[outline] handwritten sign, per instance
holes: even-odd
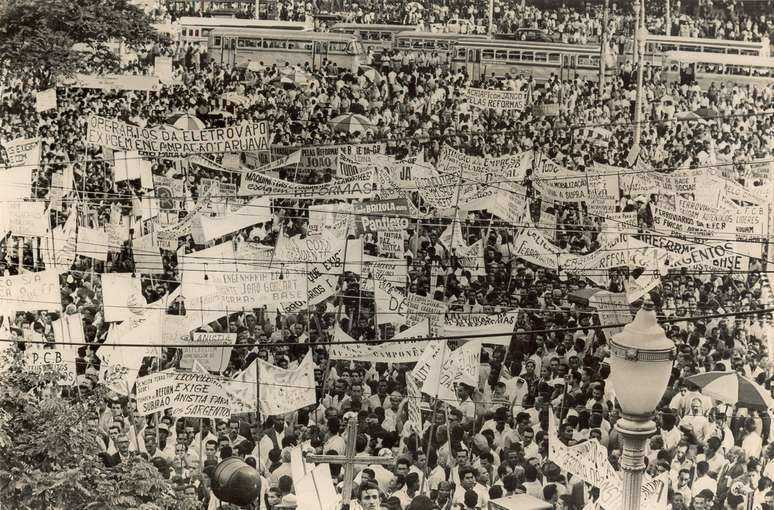
[[[191,347],[184,348],[180,363],[180,367],[186,369],[193,368],[195,360],[202,365],[201,366],[207,370],[214,372],[222,372],[226,370],[231,355],[232,347],[201,347],[200,344],[235,344],[237,335],[234,333],[216,333],[196,332],[192,333],[190,341]]]

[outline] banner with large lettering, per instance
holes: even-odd
[[[429,336],[429,330],[426,321],[400,333],[391,339],[391,343],[375,346],[371,346],[363,343],[359,343],[340,328],[337,323],[334,330],[334,342],[344,342],[330,344],[328,347],[330,359],[338,359],[358,361],[393,363],[410,363],[419,361],[428,345],[429,341],[408,340]],[[402,339],[408,339],[404,342],[394,342]]]
[[[470,156],[445,144],[442,150],[437,166],[438,172],[444,174],[462,172],[463,178],[481,184],[492,182],[513,181],[519,182],[525,178],[527,170],[531,168],[534,155],[534,151],[527,151],[522,153],[497,157],[484,157]]]
[[[192,235],[196,244],[203,244],[222,237],[233,232],[261,223],[266,223],[272,219],[271,208],[271,199],[267,197],[259,197],[230,214],[223,216],[210,217],[199,214],[195,216],[192,226]]]
[[[132,125],[113,119],[91,115],[88,119],[87,142],[116,150],[135,151],[145,155],[175,157],[197,154],[240,152],[261,150],[268,148],[270,135],[268,122],[230,126],[223,128],[200,130],[183,130],[166,127],[141,127]]]
[[[329,145],[301,148],[300,161],[298,165],[299,170],[310,171],[317,171],[337,169],[339,155],[346,156],[350,162],[365,163],[374,155],[385,154],[386,148],[386,143],[363,143],[359,144]],[[270,148],[272,161],[285,157],[298,149],[275,145]]]
[[[519,311],[516,310],[495,315],[483,315],[477,314],[473,315],[457,314],[449,315],[443,327],[443,335],[455,339],[463,339],[471,335],[489,335],[484,338],[477,338],[480,342],[508,347],[510,344]]]
[[[208,344],[229,344],[232,346],[236,341],[237,333],[221,333],[195,332],[190,335],[190,339],[185,342],[191,345],[182,349],[182,356],[180,362],[180,368],[187,369],[193,368],[195,362],[200,364],[206,370],[220,373],[226,370],[231,357],[232,347],[209,347]]]
[[[274,198],[315,199],[370,199],[378,189],[373,171],[368,171],[348,178],[334,179],[327,183],[319,184],[301,184],[276,178],[257,172],[248,172],[243,174],[239,192],[239,196],[262,195],[270,195]]]
[[[36,311],[41,310],[62,311],[60,291],[59,273],[55,270],[46,270],[40,272],[24,273],[14,276],[0,277],[0,301],[7,312]]]
[[[378,236],[381,232],[394,231],[405,231],[409,228],[410,222],[410,212],[406,198],[389,200],[370,201],[353,204],[354,225],[356,234],[360,236],[367,234],[375,234]]]
[[[433,336],[437,335],[443,327],[445,315],[448,309],[447,303],[435,300],[429,297],[423,296],[409,292],[404,302],[406,311],[406,325],[413,326],[424,321],[430,321],[430,329]]]
[[[518,110],[525,110],[528,98],[528,93],[524,92],[482,89],[480,88],[467,87],[463,92],[462,97],[470,105],[484,109],[487,108],[499,111]]]
[[[41,153],[41,142],[40,138],[19,138],[9,141],[0,143],[0,167],[36,167],[39,165]]]
[[[560,248],[552,243],[536,229],[528,228],[522,231],[513,243],[513,251],[512,255],[521,258],[530,263],[546,268],[554,270],[558,269],[558,255],[562,252]]]
[[[220,378],[199,372],[186,372],[175,370],[170,377],[174,380],[174,386],[170,406],[172,410],[172,415],[176,417],[210,418],[219,419],[229,419],[231,412],[230,400],[220,381]]]

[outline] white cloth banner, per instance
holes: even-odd
[[[315,404],[316,398],[314,372],[314,366],[310,350],[296,369],[286,370],[267,363],[260,359],[256,360],[259,365],[260,404],[262,413],[268,416],[275,416],[285,414]]]
[[[448,316],[443,327],[443,335],[456,339],[463,339],[470,335],[488,335],[487,337],[475,339],[483,343],[509,347],[519,312],[515,310],[497,315],[474,315],[456,314]]]

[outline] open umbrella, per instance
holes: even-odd
[[[359,132],[363,133],[367,130],[373,128],[370,122],[364,115],[350,113],[338,116],[328,122],[333,130],[349,133]]]
[[[752,380],[733,371],[714,371],[690,376],[685,379],[699,387],[702,393],[725,403],[742,407],[760,409],[768,408],[770,400],[763,387]]]
[[[225,118],[233,118],[234,116],[233,114],[227,111],[220,109],[216,110],[214,110],[209,113],[209,115],[214,116],[219,116]]]
[[[359,69],[363,71],[362,73],[367,79],[373,83],[381,83],[384,79],[380,72],[374,68],[370,66],[362,65]]]
[[[675,117],[680,120],[691,121],[703,121],[703,118],[694,112],[687,111],[685,112],[679,112],[675,114]]]
[[[173,115],[167,118],[167,121],[173,125],[176,128],[184,130],[201,130],[206,129],[204,122],[197,117],[186,113],[187,114]]]

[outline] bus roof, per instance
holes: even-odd
[[[600,50],[599,46],[549,42],[508,40],[493,40],[486,37],[472,37],[468,36],[460,38],[459,43],[468,46],[475,46],[481,48],[493,48],[529,50],[538,50],[555,51],[567,53],[575,52],[582,53],[590,53],[599,54]]]
[[[309,27],[309,24],[305,22],[299,22],[272,20],[259,20],[251,19],[229,18],[197,17],[181,17],[177,22],[182,26],[230,27],[235,28],[254,28],[271,27],[275,26],[279,27],[296,28],[294,27],[302,28]]]
[[[648,34],[646,40],[650,42],[702,45],[712,46],[733,47],[758,49],[762,49],[764,45],[760,42],[743,41],[719,39],[703,38],[683,37],[660,35],[656,35]]]
[[[382,31],[393,31],[397,32],[410,31],[416,31],[415,26],[411,25],[380,24],[342,23],[337,23],[331,27],[331,30],[337,29],[348,30]]]
[[[428,32],[422,31],[412,30],[407,31],[402,31],[397,34],[398,37],[407,37],[421,39],[455,40],[459,40],[462,36],[461,34],[453,33]]]
[[[666,59],[683,63],[699,63],[719,65],[728,65],[747,66],[762,67],[774,69],[774,58],[749,55],[690,52],[675,51],[666,52]]]
[[[235,29],[224,28],[220,29],[215,29],[211,32],[211,36],[255,37],[272,38],[277,39],[290,38],[294,40],[340,41],[358,41],[357,36],[350,34],[314,32],[307,32],[291,30],[258,29]]]

